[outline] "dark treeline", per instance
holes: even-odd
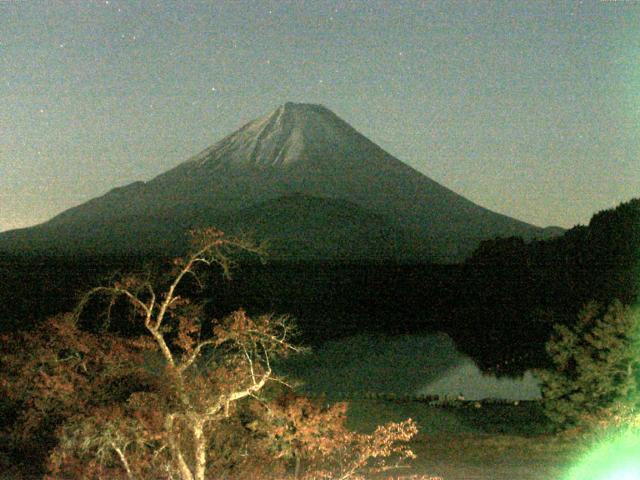
[[[483,242],[468,261],[461,265],[394,265],[352,264],[326,262],[288,263],[245,261],[236,267],[230,280],[220,280],[218,275],[211,275],[208,289],[196,294],[207,301],[210,316],[219,317],[241,306],[251,313],[289,313],[298,320],[305,343],[313,344],[356,332],[410,333],[443,330],[451,334],[461,350],[472,356],[483,369],[500,373],[517,373],[527,368],[545,365],[544,345],[554,323],[572,323],[585,302],[592,300],[608,303],[616,297],[628,305],[638,297],[640,282],[640,198],[594,215],[588,226],[577,226],[556,239],[526,243],[517,237]],[[83,292],[93,286],[107,283],[115,272],[160,273],[170,258],[132,257],[2,257],[0,261],[0,324],[3,331],[28,328],[49,315],[73,309]],[[126,315],[121,311],[120,320],[114,316],[111,326],[126,331]],[[99,322],[104,319],[96,314],[89,322]],[[198,292],[194,282],[191,294]]]
[[[286,263],[249,261],[235,265],[231,278],[223,279],[211,272],[206,291],[199,291],[192,281],[189,295],[206,301],[210,316],[218,318],[241,307],[253,313],[271,312],[290,315],[297,319],[306,343],[315,343],[363,330],[405,333],[430,325],[438,312],[451,303],[461,270],[458,265],[407,265],[351,264],[327,262]],[[130,273],[146,275],[152,270],[159,277],[170,262],[170,258],[122,257],[85,257],[79,258],[57,257],[5,257],[0,262],[2,277],[0,324],[3,331],[29,328],[43,318],[60,312],[72,310],[86,291],[91,287],[108,283],[119,275]],[[115,323],[113,328],[125,328]]]
[[[481,362],[481,367],[508,371],[539,365],[544,359],[543,345],[550,333],[553,323],[571,324],[584,304],[592,300],[608,305],[615,298],[626,304],[634,304],[640,291],[640,199],[634,199],[613,209],[602,211],[593,216],[588,226],[576,226],[557,238],[526,243],[516,237],[483,242],[464,266],[465,272],[458,287],[460,301],[445,313],[458,331],[456,338],[463,348]],[[487,346],[504,344],[501,352],[494,352]]]
[[[306,341],[313,344],[337,337],[364,331],[396,334],[409,333],[437,327],[437,313],[451,304],[462,268],[456,265],[398,265],[344,264],[314,262],[294,264],[277,263],[264,265],[250,264],[241,266],[230,281],[216,284],[210,296],[222,311],[229,311],[238,307],[244,307],[259,312],[287,313],[297,318]]]
[[[74,309],[84,292],[94,286],[105,283],[117,272],[142,270],[155,263],[154,259],[141,257],[119,257],[80,255],[76,257],[31,255],[26,254],[21,256],[4,254],[0,254],[0,332],[29,329],[46,317]]]

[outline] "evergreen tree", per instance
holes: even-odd
[[[552,336],[546,346],[553,367],[538,372],[542,382],[543,403],[546,415],[560,427],[579,425],[588,419],[608,411],[635,409],[640,403],[640,316],[637,309],[633,309],[616,300],[606,309],[600,304],[590,301],[579,314],[578,320],[574,326],[556,325]]]

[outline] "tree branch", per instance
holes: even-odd
[[[127,474],[127,478],[130,480],[134,480],[134,477],[131,470],[128,462],[125,456],[123,451],[118,447],[116,446],[114,442],[111,442],[111,446],[115,451],[120,459],[124,467]]]
[[[237,391],[223,397],[218,401],[216,405],[210,408],[206,412],[207,416],[212,416],[216,414],[226,407],[228,410],[228,406],[232,403],[248,396],[252,396],[256,392],[262,389],[271,378],[272,371],[269,368],[262,376],[258,382],[253,382],[251,386],[243,390]]]
[[[196,346],[191,354],[187,360],[177,367],[178,372],[182,373],[183,372],[192,365],[197,358],[203,348],[208,345],[215,345],[216,341],[212,340],[207,340],[201,342]]]

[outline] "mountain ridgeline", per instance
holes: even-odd
[[[178,253],[186,247],[188,229],[212,225],[233,233],[248,233],[271,244],[274,258],[285,260],[307,260],[453,262],[467,258],[481,241],[497,237],[519,236],[527,240],[547,237],[552,232],[482,208],[401,162],[370,141],[324,106],[287,103],[270,114],[255,120],[185,162],[147,182],[138,182],[116,189],[60,214],[39,226],[0,234],[0,251],[69,254]]]

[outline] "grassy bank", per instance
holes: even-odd
[[[406,467],[387,473],[379,478],[386,478],[392,473],[401,478],[409,478],[413,475],[424,475],[445,480],[560,480],[567,468],[586,446],[568,438],[554,435],[537,402],[522,402],[517,405],[493,404],[484,404],[479,407],[472,402],[451,406],[431,406],[426,403],[361,399],[351,400],[348,415],[348,426],[356,431],[369,432],[378,424],[390,421],[397,421],[410,417],[418,423],[421,432],[412,443],[412,448],[418,457]]]

